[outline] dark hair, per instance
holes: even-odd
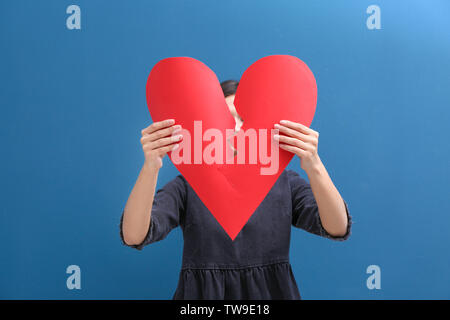
[[[233,80],[227,80],[220,83],[225,97],[235,94],[239,83],[239,81]]]

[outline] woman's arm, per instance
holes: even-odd
[[[348,221],[345,205],[341,196],[331,179],[323,163],[318,158],[316,166],[306,170],[312,191],[316,200],[319,209],[319,213],[322,224],[326,231],[333,236],[338,237],[344,236],[346,234]]]
[[[275,124],[275,128],[279,130],[280,135],[275,135],[274,139],[279,141],[279,147],[298,155],[301,161],[301,166],[307,174],[315,200],[319,209],[320,220],[325,230],[331,235],[337,237],[345,235],[347,231],[348,219],[344,202],[336,187],[334,185],[329,175],[318,154],[318,141],[319,133],[299,123],[283,120],[279,124]]]
[[[174,124],[174,119],[170,119],[154,123],[148,127],[142,130],[141,144],[145,155],[145,161],[134,186],[131,192],[124,209],[122,226],[124,242],[128,245],[139,245],[145,238],[149,228],[152,208],[159,171],[163,164],[162,159],[168,152],[178,147],[178,142],[182,139],[181,135],[172,135],[181,130],[181,126]]]

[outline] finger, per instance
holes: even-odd
[[[313,138],[309,135],[307,135],[298,131],[279,124],[275,124],[274,127],[277,129],[282,133],[289,136],[294,137],[303,141],[309,142],[313,142]]]
[[[161,121],[152,123],[151,125],[141,131],[142,135],[147,134],[149,134],[155,131],[169,126],[174,124],[176,120],[172,119],[168,119]]]
[[[160,148],[167,145],[172,144],[175,142],[178,142],[182,140],[182,135],[180,134],[169,137],[158,139],[158,140],[150,142],[149,144],[153,150]]]
[[[274,140],[280,141],[279,142],[279,143],[291,145],[304,150],[310,150],[314,147],[309,144],[301,140],[294,138],[282,135],[274,135]]]
[[[290,128],[298,131],[308,135],[316,135],[317,133],[317,132],[304,125],[300,123],[294,122],[287,120],[281,120],[280,123],[281,124],[286,126]]]
[[[174,144],[157,149],[157,153],[158,152],[161,157],[169,152],[174,150],[178,148],[179,146],[178,142],[177,144]]]
[[[155,141],[162,138],[172,135],[180,131],[181,131],[181,125],[172,125],[174,126],[167,127],[156,131],[150,134],[146,134],[141,137],[141,143],[145,143]]]
[[[279,144],[279,146],[280,148],[295,154],[299,156],[300,157],[304,156],[306,153],[306,151],[291,145],[283,144]]]
[[[144,152],[148,152],[149,151],[154,152],[158,152],[159,149],[169,146],[169,147],[174,145],[175,143],[179,143],[182,141],[182,137],[180,140],[176,140],[176,136],[172,136],[167,138],[161,139],[154,142],[148,142],[144,144],[143,145],[142,149],[143,147]]]

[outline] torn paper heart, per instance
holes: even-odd
[[[190,57],[174,57],[161,60],[153,67],[148,78],[146,90],[148,107],[154,122],[172,118],[189,134],[189,138],[181,150],[169,154],[176,167],[186,179],[203,202],[230,237],[234,240],[290,161],[294,155],[274,145],[272,135],[273,125],[283,119],[301,123],[307,126],[311,124],[315,111],[317,99],[317,87],[313,74],[304,62],[295,57],[287,55],[275,55],[262,58],[251,65],[244,73],[240,81],[234,101],[238,114],[245,120],[238,134],[248,139],[248,143],[241,145],[242,152],[238,150],[236,157],[226,157],[229,150],[233,151],[226,139],[234,132],[235,122],[226,104],[219,80],[214,73],[203,63]],[[277,153],[277,165],[270,170],[271,161]],[[239,163],[239,156],[244,157],[244,163]],[[226,161],[235,158],[234,164]],[[188,147],[192,153],[187,157]],[[179,161],[189,157],[190,161]]]

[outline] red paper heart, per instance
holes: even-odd
[[[202,133],[212,128],[218,129],[223,134],[222,145],[226,148],[226,130],[235,128],[235,120],[230,113],[217,77],[204,63],[189,57],[174,57],[161,60],[153,67],[148,78],[146,89],[148,109],[154,122],[172,118],[191,134],[192,163],[174,164],[233,241],[270,190],[294,155],[274,145],[279,151],[279,166],[274,175],[261,175],[261,168],[269,166],[262,163],[258,157],[256,164],[206,164],[203,159],[201,164],[194,164],[194,148],[203,153],[210,142],[203,142],[203,146],[195,145],[194,138],[198,142],[203,139],[194,133],[194,121],[202,121]],[[314,75],[304,62],[295,57],[287,55],[272,55],[260,59],[254,63],[244,72],[237,90],[234,103],[237,111],[244,121],[241,131],[251,128],[257,130],[266,129],[268,133],[266,146],[270,148],[272,141],[270,133],[275,123],[285,119],[304,124],[309,127],[313,119],[317,100],[317,88]],[[183,143],[189,142],[184,136]],[[168,153],[172,160],[173,154]]]

